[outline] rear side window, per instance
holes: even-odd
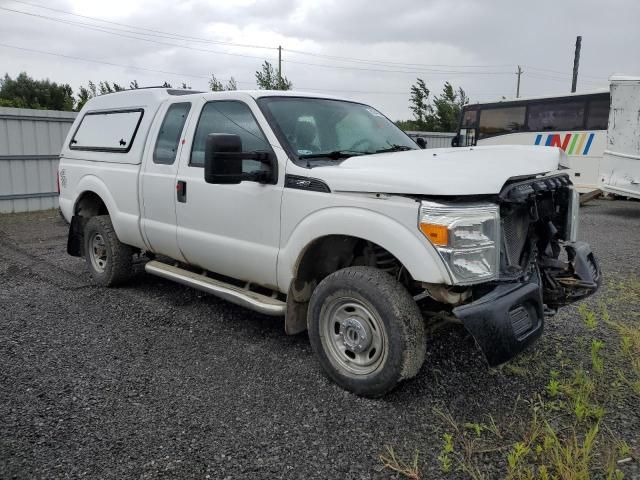
[[[161,126],[158,135],[153,155],[153,163],[170,165],[174,163],[182,131],[188,114],[191,107],[191,103],[186,102],[184,103],[174,103],[168,109]]]
[[[85,114],[70,143],[70,149],[80,150],[118,152],[125,153],[130,150],[143,115],[143,109],[133,109],[131,110],[124,110],[100,112],[89,112]]]
[[[570,101],[568,102],[530,105],[528,113],[528,129],[531,131],[550,131],[573,130],[582,129],[584,124],[585,103],[581,101]]]
[[[483,138],[495,135],[521,131],[523,127],[525,119],[525,107],[505,107],[503,108],[488,109],[480,111],[479,132],[479,138]]]
[[[210,133],[218,133],[235,134],[239,136],[242,142],[243,152],[248,152],[270,150],[270,147],[264,135],[250,109],[245,103],[238,101],[214,101],[206,104],[203,108],[195,133],[191,156],[190,165],[198,167],[204,166],[206,139]],[[243,160],[243,172],[248,173],[257,171],[265,168],[262,163],[254,160]]]

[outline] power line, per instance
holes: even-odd
[[[415,63],[397,62],[378,60],[370,60],[366,59],[322,54],[291,49],[285,49],[289,53],[298,54],[322,58],[360,63],[378,65],[404,66],[411,67],[437,67],[460,68],[503,68],[512,67],[512,64],[490,65],[462,65],[440,64],[429,64]]]
[[[141,71],[145,72],[158,73],[180,77],[185,77],[203,79],[209,79],[211,76],[170,71],[153,69],[130,65],[92,59],[63,54],[0,43],[0,47],[14,49],[34,53],[64,58],[72,60],[92,63]],[[397,95],[409,95],[408,91],[378,91],[328,89],[324,88],[308,87],[297,87],[300,90],[323,92],[345,93],[364,94]],[[238,84],[255,85],[255,83],[246,81],[236,80]]]
[[[250,48],[270,50],[277,50],[277,47],[270,47],[262,45],[243,44],[231,42],[218,41],[209,39],[142,27],[134,25],[106,20],[90,16],[78,14],[65,10],[49,7],[36,3],[19,0],[12,0],[13,2],[33,7],[117,26],[130,28],[152,33],[147,33],[118,29],[55,18],[4,8],[2,9],[30,15],[79,26],[88,27],[104,33],[114,33],[101,30],[105,28],[122,32],[177,40],[245,48]],[[382,66],[394,66],[401,68],[424,67],[467,68],[502,68],[513,67],[509,64],[495,65],[460,65],[411,63],[376,60],[322,54],[294,49],[285,50],[290,53],[340,61]],[[523,65],[530,69],[548,72],[571,77],[571,73],[527,65]],[[472,73],[453,70],[447,71],[433,71],[429,73],[456,74]],[[326,67],[326,65],[322,65],[290,60],[287,63],[298,63],[304,65]],[[602,81],[603,77],[584,75],[580,77],[587,77]],[[207,51],[211,53],[230,54],[226,52]],[[496,74],[493,72],[482,72],[482,74]],[[396,71],[384,70],[393,73],[404,73]],[[408,71],[406,73],[421,73],[423,72]],[[499,74],[507,74],[507,72],[499,72]],[[190,48],[183,45],[182,48]],[[374,69],[370,71],[380,71]]]
[[[48,7],[38,4],[21,0],[11,0],[15,3],[18,3],[34,7],[100,22],[107,23],[113,25],[151,32],[160,35],[143,34],[164,38],[177,39],[238,47],[277,50],[277,47],[270,47],[262,45],[238,44],[238,43],[218,41],[198,37],[188,36],[176,33],[156,30],[124,23],[116,22],[105,20],[95,17],[77,14],[69,11]],[[503,68],[513,66],[509,64],[495,65],[464,65],[430,64],[398,62],[380,60],[376,60],[321,54],[313,52],[291,49],[287,49],[286,52],[297,54],[329,59],[361,63],[365,64],[394,66],[417,67],[436,67],[459,68]],[[142,33],[129,30],[118,30],[123,32],[142,34]],[[82,24],[87,25],[96,26],[89,24]]]
[[[117,29],[79,22],[57,18],[39,14],[17,10],[4,7],[0,7],[0,9],[8,12],[30,16],[50,21],[62,23],[89,30],[96,31],[116,36],[168,46],[203,52],[249,58],[264,60],[264,58],[253,55],[226,52],[217,50],[204,49],[187,45],[171,43],[147,38],[142,38],[136,35],[149,35],[128,30]],[[426,74],[487,75],[506,75],[510,72],[467,72],[455,70],[436,70],[432,69],[412,70],[398,70],[369,68],[304,62],[293,60],[282,60],[287,63],[324,68],[332,68],[344,70],[365,71],[384,73]],[[230,45],[239,46],[239,44],[228,44]],[[132,33],[133,35],[128,35],[125,33]],[[172,39],[172,37],[161,37]]]
[[[215,44],[232,46],[245,48],[268,49],[275,50],[275,47],[271,47],[258,45],[242,44],[212,40],[200,37],[196,37],[158,30],[116,22],[106,20],[94,17],[78,14],[65,10],[53,8],[38,4],[19,0],[11,0],[13,2],[60,13],[118,26],[132,28],[138,30],[142,30],[156,34],[160,34],[166,38],[178,38],[184,40]]]
[[[2,47],[41,54],[74,60],[125,68],[135,70],[172,75],[183,77],[200,78],[210,78],[207,76],[160,70],[146,68],[123,64],[97,60],[57,53],[23,47],[1,43],[0,44],[1,48]]]
[[[561,75],[570,76],[572,76],[572,73],[555,70],[544,68],[536,67],[528,65],[525,65],[527,68],[540,71],[553,73]],[[601,80],[604,78],[600,76],[586,75],[581,74],[581,77],[586,77]]]
[[[264,57],[206,49],[180,44],[173,43],[130,35],[104,29],[104,28],[58,18],[1,7],[0,10],[11,12],[34,17],[46,20],[68,24],[81,28],[100,32],[124,38],[127,38],[171,47],[216,54],[255,59],[264,60]],[[440,70],[400,70],[380,69],[323,64],[296,61],[292,60],[281,60],[284,63],[296,64],[324,68],[343,70],[364,71],[382,73],[421,74],[435,74],[440,75],[444,74],[469,75],[509,75],[511,72],[464,72]]]
[[[51,21],[58,22],[90,30],[97,31],[121,37],[152,43],[168,46],[209,53],[232,56],[264,60],[264,57],[258,56],[227,52],[222,51],[205,49],[184,45],[137,37],[138,36],[127,35],[104,29],[108,27],[91,26],[87,24],[81,24],[81,22],[76,22],[43,15],[15,10],[3,7],[0,7],[0,10],[11,12],[34,17]]]

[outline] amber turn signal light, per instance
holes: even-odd
[[[423,233],[434,245],[443,246],[448,245],[448,230],[447,226],[434,224],[422,223],[420,225],[420,229]]]

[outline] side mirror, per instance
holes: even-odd
[[[228,134],[212,133],[207,136],[205,148],[204,179],[206,183],[217,184],[238,184],[246,180],[252,180],[264,183],[272,183],[275,171],[272,153],[266,151],[256,152],[243,152],[241,137],[235,134]],[[251,173],[243,173],[243,160],[255,160],[269,166],[267,169]]]
[[[418,137],[415,139],[415,143],[422,149],[425,149],[427,145],[427,144],[426,140],[422,137]]]
[[[454,136],[451,141],[451,146],[453,147],[457,147],[460,145],[461,135],[459,134],[455,136]]]

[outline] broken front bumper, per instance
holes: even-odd
[[[601,272],[589,245],[583,242],[565,243],[568,261],[564,262],[557,260],[542,262],[526,282],[499,283],[492,291],[473,302],[454,308],[453,313],[473,336],[491,367],[504,363],[525,349],[542,334],[544,322],[545,305],[549,308],[555,308],[574,302],[592,294],[599,288],[601,280]]]

